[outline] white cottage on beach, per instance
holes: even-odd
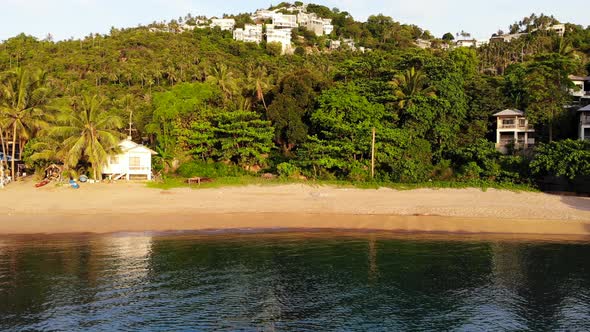
[[[123,178],[127,180],[138,178],[149,180],[153,179],[152,178],[151,160],[152,156],[157,154],[156,152],[142,145],[135,143],[128,137],[127,139],[122,141],[119,145],[122,151],[119,155],[111,156],[103,169],[103,175],[104,175],[111,179],[117,180]]]

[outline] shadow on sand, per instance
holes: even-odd
[[[573,208],[584,211],[590,211],[590,197],[586,197],[566,196],[562,196],[561,201],[566,204]]]

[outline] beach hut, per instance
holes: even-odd
[[[118,180],[124,178],[127,180],[135,179],[150,180],[152,179],[152,173],[151,162],[152,156],[157,154],[156,152],[140,144],[133,142],[129,136],[119,144],[120,149],[122,152],[120,154],[112,156],[108,159],[107,163],[103,169],[103,175],[113,180]]]

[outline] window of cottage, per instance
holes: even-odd
[[[132,167],[139,167],[141,166],[140,163],[141,158],[139,157],[135,157],[131,156],[133,157],[129,157],[129,166]]]

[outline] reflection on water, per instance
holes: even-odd
[[[590,330],[590,242],[518,242],[492,238],[451,241],[439,236],[397,236],[374,234],[308,234],[190,235],[178,236],[121,234],[106,236],[49,237],[13,237],[0,239],[0,330],[135,330],[148,328],[158,330],[200,329],[249,330],[442,330]]]

